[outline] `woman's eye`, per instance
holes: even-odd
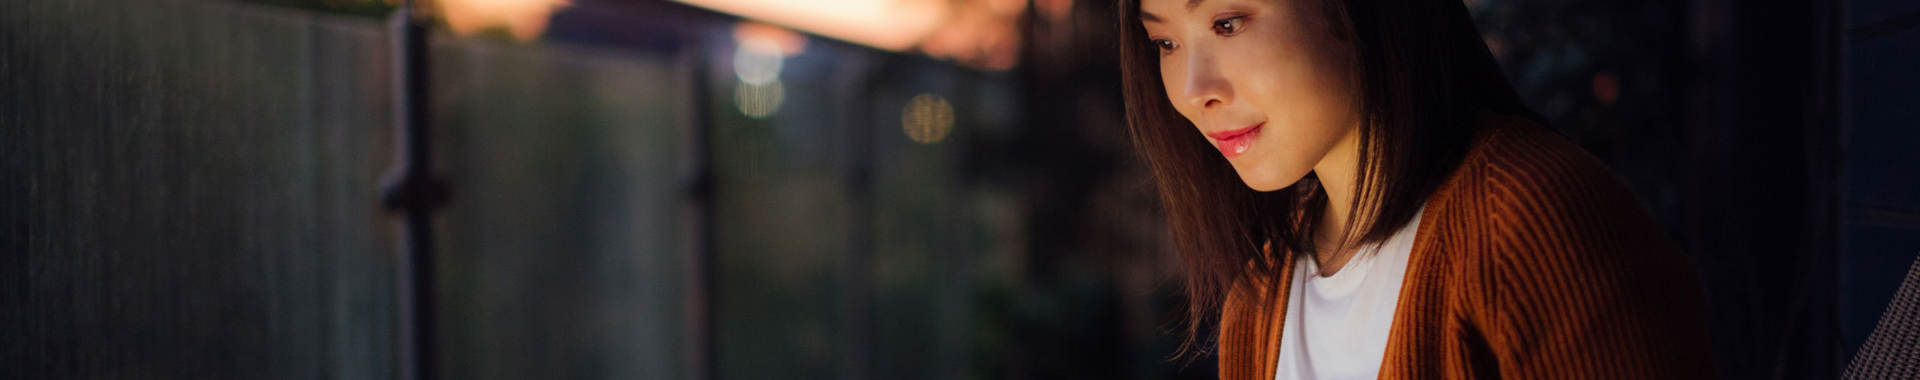
[[[1162,39],[1154,39],[1149,41],[1164,54],[1169,53],[1178,46],[1170,40]]]
[[[1241,29],[1244,16],[1235,16],[1214,21],[1213,26],[1214,31],[1219,35],[1228,36],[1238,33]]]

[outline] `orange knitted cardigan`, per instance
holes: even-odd
[[[1713,377],[1704,296],[1691,263],[1670,245],[1629,190],[1596,159],[1565,139],[1525,119],[1497,116],[1478,131],[1460,165],[1430,197],[1415,239],[1380,372],[1381,379],[1509,378],[1514,379],[1700,379]],[[1222,308],[1218,345],[1219,370],[1222,380],[1273,379],[1294,257],[1283,251],[1276,277],[1243,281],[1227,297]]]

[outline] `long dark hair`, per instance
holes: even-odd
[[[1413,216],[1464,155],[1483,114],[1492,113],[1532,116],[1505,79],[1460,0],[1319,0],[1332,40],[1351,49],[1356,76],[1348,81],[1357,90],[1361,120],[1358,176],[1347,235],[1354,244],[1383,241]],[[1327,198],[1317,178],[1311,174],[1292,185],[1269,193],[1248,189],[1226,160],[1171,106],[1160,77],[1158,49],[1150,43],[1140,19],[1139,0],[1120,1],[1121,68],[1128,124],[1135,144],[1156,177],[1173,242],[1182,263],[1187,296],[1186,336],[1181,355],[1209,351],[1212,344],[1198,344],[1203,327],[1213,322],[1228,292],[1277,276],[1283,251],[1310,255],[1315,248],[1311,237]]]

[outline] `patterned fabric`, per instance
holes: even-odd
[[[1920,261],[1916,261],[1910,268],[1905,279],[1879,321],[1874,331],[1868,338],[1854,358],[1844,377],[1848,379],[1920,379]]]
[[[1692,264],[1670,244],[1628,189],[1598,161],[1561,136],[1522,118],[1498,117],[1480,131],[1459,167],[1431,196],[1414,245],[1381,372],[1382,379],[1512,378],[1517,379],[1698,379],[1714,377],[1704,297]],[[1218,347],[1221,379],[1272,379],[1293,261],[1292,254],[1280,251],[1281,268],[1273,278],[1247,280],[1229,295],[1222,311]]]

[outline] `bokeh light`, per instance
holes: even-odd
[[[1620,85],[1618,77],[1611,72],[1603,71],[1595,74],[1591,81],[1592,92],[1596,100],[1605,105],[1612,105],[1617,101],[1620,94]]]
[[[778,55],[756,49],[750,49],[745,45],[741,45],[736,51],[732,61],[735,72],[741,82],[756,85],[765,85],[776,81],[782,66],[783,58]]]
[[[804,50],[805,37],[793,31],[770,25],[752,22],[743,22],[735,25],[733,32],[736,47],[732,60],[734,70],[740,81],[755,85],[765,85],[777,81],[785,59]]]
[[[951,131],[954,121],[954,111],[950,103],[944,98],[938,95],[928,93],[917,95],[909,101],[902,111],[902,124],[903,130],[908,137],[914,141],[925,144],[932,144],[945,138]]]
[[[754,84],[746,82],[739,82],[735,89],[734,98],[737,106],[744,115],[757,119],[763,119],[778,111],[784,100],[784,88],[778,79],[765,84]]]

